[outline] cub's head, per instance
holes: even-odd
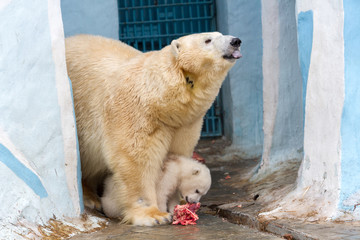
[[[195,203],[199,202],[201,197],[207,193],[210,188],[211,184],[211,178],[210,171],[205,165],[200,163],[195,160],[190,160],[194,162],[186,165],[186,168],[190,169],[183,169],[183,175],[182,173],[179,189],[180,193],[185,200],[189,203]]]
[[[185,71],[192,73],[200,73],[204,71],[208,73],[214,71],[221,71],[226,72],[234,65],[235,61],[241,57],[240,49],[241,41],[239,38],[227,35],[225,36],[218,32],[212,32],[208,33],[204,33],[188,35],[172,41],[171,45],[171,49],[179,67]]]

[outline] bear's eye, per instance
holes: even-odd
[[[196,189],[195,193],[199,194],[200,193],[198,189]]]
[[[208,39],[204,41],[206,42],[204,43],[209,44],[211,41],[211,39]]]

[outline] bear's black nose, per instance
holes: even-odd
[[[240,47],[241,41],[239,38],[233,38],[230,43],[231,46],[236,47]]]

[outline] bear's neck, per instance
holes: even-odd
[[[197,73],[188,72],[178,66],[175,57],[169,59],[168,57],[170,53],[166,48],[157,52],[153,52],[151,58],[147,58],[148,64],[152,64],[152,68],[148,70],[147,75],[157,75],[158,79],[153,79],[146,84],[152,88],[152,92],[157,93],[153,95],[160,114],[159,120],[169,126],[174,127],[178,127],[192,123],[197,119],[204,116],[207,110],[208,110],[218,94],[222,83],[226,75],[227,71],[221,71],[224,73],[220,73],[214,69],[213,71]]]

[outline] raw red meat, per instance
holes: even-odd
[[[193,152],[193,154],[192,158],[204,164],[205,164],[205,159],[197,153],[195,152]]]
[[[175,224],[188,225],[195,225],[197,220],[199,219],[198,214],[197,216],[196,212],[200,207],[201,203],[197,203],[191,204],[188,203],[184,205],[176,205],[174,209],[173,223],[171,224],[177,225]]]

